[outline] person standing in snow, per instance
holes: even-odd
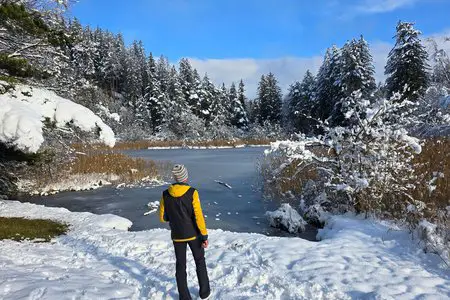
[[[208,246],[208,236],[205,222],[200,202],[198,191],[187,184],[188,178],[188,172],[184,165],[177,164],[173,168],[172,173],[176,183],[172,184],[168,189],[164,191],[160,203],[160,221],[164,223],[169,222],[176,258],[176,279],[180,299],[185,300],[192,299],[187,285],[186,262],[186,255],[187,245],[189,245],[195,261],[198,280],[200,286],[199,295],[201,299],[205,299],[209,297],[210,293],[210,288],[205,259],[205,250]]]

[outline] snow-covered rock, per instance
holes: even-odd
[[[276,228],[280,228],[287,231],[291,233],[296,233],[301,232],[305,230],[306,221],[300,216],[300,214],[287,203],[283,203],[279,209],[275,211],[271,212],[266,212],[266,215],[270,223],[270,225]]]
[[[329,219],[325,228],[320,231],[322,242],[312,242],[297,238],[268,237],[260,234],[226,232],[221,230],[209,230],[210,245],[206,250],[206,258],[212,291],[211,299],[397,299],[447,299],[450,292],[450,274],[436,255],[423,253],[411,239],[407,231],[395,230],[378,222],[352,216],[334,216]],[[39,218],[47,218],[71,224],[70,230],[66,236],[57,237],[50,243],[17,242],[0,239],[0,299],[8,300],[19,299],[174,299],[178,297],[175,276],[175,259],[169,230],[155,229],[137,232],[123,231],[131,225],[131,221],[111,215],[102,216],[85,213],[73,213],[61,208],[53,208],[11,201],[0,201],[0,216]],[[187,275],[192,295],[196,295],[198,291],[195,267],[192,257],[188,255]]]
[[[159,201],[152,201],[147,204],[148,209],[149,209],[148,211],[143,214],[145,215],[149,215],[153,213],[157,212],[157,211],[159,207]]]
[[[111,147],[115,145],[115,138],[112,129],[103,122],[100,118],[87,108],[57,95],[53,92],[45,89],[22,85],[16,85],[14,89],[4,94],[0,94],[0,141],[6,143],[11,144],[24,151],[33,152],[37,152],[44,141],[43,132],[44,121],[54,122],[57,127],[65,127],[69,124],[89,133],[98,129],[100,141]]]

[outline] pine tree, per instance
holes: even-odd
[[[234,81],[231,85],[229,92],[229,104],[230,124],[240,129],[247,129],[248,127],[248,119],[247,114],[243,105],[242,104],[241,100],[239,100],[239,96],[235,86]]]
[[[125,83],[125,96],[128,101],[127,105],[132,109],[136,117],[135,121],[143,128],[148,128],[150,123],[149,116],[151,115],[148,110],[148,106],[144,98],[146,86],[144,86],[144,82],[142,68],[146,68],[146,63],[142,64],[142,57],[143,53],[138,42],[134,41],[132,45],[127,51],[126,66],[126,73],[127,75]]]
[[[338,64],[340,57],[340,49],[335,46],[331,48],[327,49],[323,62],[318,72],[317,78],[316,95],[316,106],[314,112],[315,117],[323,121],[329,118],[335,105],[339,100],[341,98],[339,89],[337,85],[339,79],[338,77],[340,73]]]
[[[189,100],[188,102],[193,114],[201,118],[205,118],[205,114],[202,111],[202,100],[200,96],[205,93],[202,90],[202,82],[199,74],[198,72],[195,68],[193,71],[193,81],[190,92],[189,93]]]
[[[171,132],[177,135],[178,138],[184,138],[184,133],[190,128],[186,128],[185,123],[189,121],[189,119],[192,114],[186,101],[181,84],[182,81],[179,77],[179,75],[175,67],[171,67],[170,74],[168,83],[167,94],[167,105],[166,116],[164,117],[165,121],[164,125]]]
[[[162,126],[164,115],[163,94],[160,88],[160,82],[157,76],[156,63],[153,57],[152,53],[150,53],[147,62],[147,69],[148,81],[144,97],[146,105],[146,111],[150,112],[150,117],[153,131],[159,131],[161,124]]]
[[[224,83],[223,83],[220,90],[217,91],[217,96],[213,100],[211,109],[212,115],[211,126],[215,126],[230,125],[229,104],[229,94]]]
[[[257,98],[248,102],[247,109],[249,117],[249,121],[251,124],[255,124],[259,123],[260,117],[260,111],[259,107],[260,107],[258,98]]]
[[[241,103],[244,109],[246,109],[246,101],[247,99],[245,95],[245,85],[242,79],[241,79],[239,84],[238,93],[238,99]]]
[[[94,55],[96,51],[95,44],[92,39],[92,35],[91,31],[89,27],[83,28],[79,22],[76,18],[70,23],[69,30],[69,34],[70,38],[73,42],[73,45],[70,50],[70,58],[75,75],[78,78],[94,79],[95,72]]]
[[[258,88],[258,99],[260,102],[260,118],[259,122],[262,124],[267,121],[271,124],[281,124],[282,96],[281,89],[278,85],[278,82],[273,73],[270,73],[266,76],[262,75]]]
[[[376,87],[375,78],[374,79],[375,70],[372,57],[367,43],[362,36],[358,41],[354,39],[346,43],[342,49],[340,59],[340,67],[339,86],[341,90],[341,94],[343,98],[349,97],[354,91],[360,90],[363,98],[370,99]]]
[[[264,115],[262,106],[267,93],[267,83],[266,76],[262,75],[259,84],[258,82],[257,95],[257,99],[255,99],[255,104],[256,110],[255,112],[256,120],[261,126],[267,118],[267,111],[264,112]]]
[[[428,56],[424,46],[422,44],[420,38],[421,32],[414,28],[414,23],[404,22],[399,22],[397,26],[396,41],[394,48],[390,51],[387,64],[385,68],[385,74],[387,75],[386,84],[387,92],[389,97],[396,93],[400,93],[401,96],[399,101],[409,100],[410,101],[416,101],[419,97],[423,96],[429,84],[428,66],[427,61]]]
[[[217,93],[215,88],[213,84],[210,80],[207,74],[205,74],[202,81],[201,85],[202,85],[200,97],[201,101],[201,105],[200,112],[201,112],[200,117],[205,120],[205,125],[209,125],[211,121],[213,113],[212,109],[214,100],[217,96]]]
[[[311,72],[308,69],[301,84],[297,82],[290,86],[289,93],[287,97],[287,101],[289,102],[289,113],[290,123],[294,130],[299,131],[305,133],[310,133],[312,130],[312,113],[314,108],[315,102],[315,90],[316,84],[315,79]]]
[[[137,59],[137,62],[141,80],[140,84],[141,92],[141,96],[145,95],[145,90],[148,85],[148,81],[149,79],[148,74],[147,57],[146,59],[145,49],[141,40],[133,43],[133,48],[135,55],[135,59]]]
[[[123,51],[124,46],[120,36],[116,37],[109,32],[104,32],[102,37],[104,50],[107,53],[103,53],[101,57],[101,70],[103,86],[111,90],[117,90],[118,86],[118,82],[122,75],[123,71],[123,66],[120,55],[120,51]]]
[[[302,89],[300,81],[296,81],[289,86],[288,93],[286,97],[287,107],[287,126],[290,127],[290,130],[298,131],[299,129],[298,120],[304,116],[301,115],[301,111],[300,107],[302,100],[302,95],[301,91]]]
[[[333,125],[345,125],[346,122],[344,114],[349,110],[354,109],[353,105],[354,99],[353,94],[358,91],[360,101],[371,101],[376,88],[375,77],[374,79],[375,70],[369,48],[367,43],[362,36],[359,40],[351,39],[353,40],[347,42],[342,49],[339,61],[339,79],[337,85],[339,88],[339,96],[341,97],[334,106],[331,120]]]
[[[168,88],[168,83],[170,78],[171,68],[169,62],[167,58],[161,55],[156,64],[156,70],[155,72],[157,80],[159,83],[161,93],[166,93]]]
[[[232,102],[238,99],[238,95],[235,83],[233,81],[230,86],[230,88],[228,92],[230,106],[229,107],[230,111],[233,111],[232,106]]]
[[[429,39],[432,49],[430,55],[430,57],[434,63],[432,74],[432,82],[439,87],[445,87],[450,90],[450,58],[445,50],[439,47],[436,41],[432,39]],[[450,41],[450,38],[447,38],[447,41]]]
[[[116,57],[115,59],[117,63],[117,68],[115,72],[118,75],[117,84],[115,84],[117,93],[118,92],[123,92],[124,88],[124,84],[126,80],[127,76],[127,69],[126,65],[127,55],[127,49],[126,49],[123,36],[119,33],[116,38],[115,44],[114,47],[114,54]]]
[[[239,128],[243,129],[247,129],[250,121],[249,122],[249,117],[247,107],[247,99],[245,95],[245,86],[243,80],[241,79],[239,84],[238,91],[238,101],[240,105],[240,107],[238,107],[237,113],[235,119],[237,120],[235,125]]]
[[[194,84],[194,72],[192,67],[188,59],[184,58],[182,58],[179,63],[179,74],[180,86],[186,102],[189,103],[191,94]]]

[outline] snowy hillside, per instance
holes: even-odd
[[[90,110],[83,106],[61,97],[49,90],[23,85],[16,85],[13,90],[5,94],[0,94],[0,142],[11,144],[24,151],[37,152],[44,141],[43,132],[44,121],[54,122],[57,128],[61,128],[65,127],[69,124],[82,130],[88,132],[98,130],[100,141],[111,147],[115,145],[115,139],[113,131],[96,115]]]
[[[236,233],[214,230],[210,231],[210,246],[205,253],[212,286],[212,299],[446,299],[450,294],[450,271],[442,266],[438,258],[431,254],[424,254],[410,239],[408,233],[379,223],[348,216],[336,216],[329,220],[328,225],[319,234],[323,240],[317,243],[295,238],[266,237],[258,234]],[[54,239],[51,243],[40,243],[0,241],[0,299],[176,299],[175,262],[169,231],[160,229],[138,232],[126,232],[132,223],[123,218],[110,215],[99,216],[88,213],[73,213],[61,208],[51,208],[9,201],[0,201],[0,216],[19,216],[59,220],[73,225],[68,235]],[[188,278],[193,296],[198,293],[193,259],[188,255]]]

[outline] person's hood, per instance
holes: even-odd
[[[184,184],[176,183],[169,186],[168,190],[169,194],[173,197],[180,197],[184,195],[190,188],[191,187],[187,184]]]

